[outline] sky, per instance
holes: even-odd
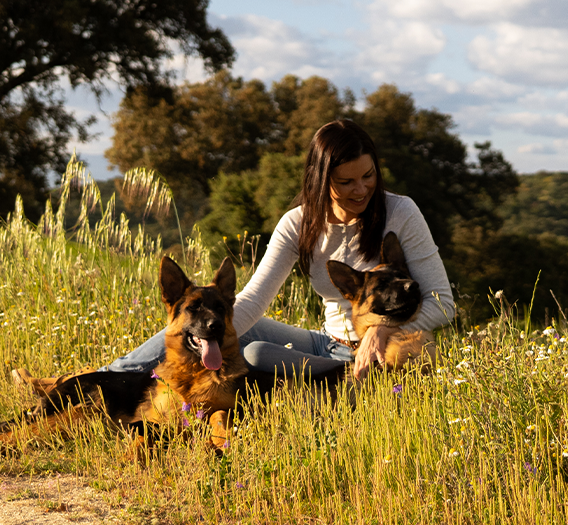
[[[520,174],[541,171],[568,171],[568,0],[209,0],[209,23],[224,30],[238,54],[232,72],[246,80],[261,79],[269,89],[272,82],[290,73],[304,79],[316,74],[329,79],[340,89],[351,88],[362,107],[366,93],[372,93],[383,83],[395,83],[400,91],[411,93],[418,108],[436,109],[451,115],[456,126],[454,130],[473,153],[475,142],[491,141]],[[112,129],[110,120],[122,97],[121,90],[112,85],[100,104],[83,88],[69,93],[68,105],[80,118],[95,113],[99,120],[93,130],[99,134],[96,140],[75,146],[78,153],[86,160],[95,179],[105,179],[119,174],[108,171],[104,151],[111,146]],[[177,70],[179,82],[204,80],[206,75],[199,59],[184,60],[178,55],[168,65]]]

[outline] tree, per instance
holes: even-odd
[[[38,195],[45,191],[46,181],[44,173],[47,169],[59,170],[67,155],[65,148],[72,133],[76,132],[85,140],[88,122],[80,123],[63,109],[63,101],[57,89],[60,78],[66,76],[73,88],[81,84],[88,84],[97,96],[103,95],[105,80],[115,80],[128,87],[166,83],[170,76],[163,68],[164,59],[172,56],[171,42],[177,43],[186,56],[197,54],[204,58],[207,67],[216,70],[233,62],[234,50],[222,32],[209,26],[206,15],[208,0],[175,0],[164,2],[145,0],[51,0],[47,2],[32,0],[0,0],[0,118],[4,123],[0,149],[5,154],[0,159],[0,184],[9,192],[14,180],[31,181]],[[40,151],[50,151],[49,155],[32,155],[26,165],[17,160],[26,157],[24,129],[33,131],[33,140]]]
[[[304,155],[296,156],[288,156],[281,153],[266,153],[260,160],[258,169],[234,173],[221,173],[210,183],[211,189],[207,215],[198,224],[208,244],[213,245],[223,237],[229,237],[226,241],[232,250],[239,250],[238,244],[234,239],[245,231],[252,235],[260,235],[262,241],[257,255],[261,256],[270,237],[277,223],[285,212],[290,208],[293,200],[300,191],[303,169],[305,161]]]
[[[510,164],[505,161],[501,153],[492,149],[489,142],[477,145],[478,161],[473,164],[468,163],[466,148],[457,135],[451,132],[454,126],[451,117],[436,110],[417,109],[410,94],[400,93],[394,85],[385,84],[367,97],[366,105],[359,119],[376,143],[388,187],[397,192],[408,195],[417,203],[428,223],[434,238],[444,255],[450,254],[451,233],[456,221],[464,221],[495,229],[499,227],[501,221],[497,211],[498,205],[517,188],[518,179]]]
[[[348,117],[352,115],[355,101],[351,91],[347,89],[342,100],[337,89],[329,80],[314,75],[304,81],[292,75],[287,75],[279,82],[274,82],[271,89],[274,100],[279,110],[279,121],[283,127],[282,132],[282,150],[289,155],[298,155],[306,151],[315,132],[323,125],[335,119]]]
[[[143,166],[158,170],[170,181],[178,181],[190,186],[197,185],[206,195],[209,191],[208,181],[220,171],[233,172],[255,168],[263,152],[273,140],[276,114],[272,101],[262,82],[255,80],[246,82],[241,78],[234,79],[227,71],[222,71],[204,82],[186,85],[173,89],[170,98],[148,94],[146,90],[137,89],[124,99],[113,123],[115,130],[113,145],[105,154],[112,164],[123,170],[138,166]]]

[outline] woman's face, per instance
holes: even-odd
[[[373,195],[377,184],[377,175],[372,158],[369,154],[365,154],[357,159],[340,165],[331,172],[330,189],[331,205],[328,211],[328,222],[335,223],[348,223],[357,218],[365,210]]]

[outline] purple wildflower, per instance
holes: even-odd
[[[228,440],[226,440],[223,445],[224,450],[225,449],[229,448],[230,444],[230,441]]]
[[[242,483],[238,482],[236,484],[236,488],[240,489],[244,489],[245,487]]]
[[[134,305],[138,305],[139,303],[139,301],[136,297],[135,299],[134,297],[133,302]]]
[[[188,412],[191,408],[191,403],[189,403],[183,402],[182,407],[182,411],[184,412]]]
[[[183,426],[185,427],[189,427],[190,425],[189,421],[185,418],[183,418],[182,423]]]
[[[402,392],[403,386],[400,384],[393,387],[393,393],[396,394],[400,394]]]
[[[153,368],[151,378],[154,379],[160,379],[159,375],[157,374],[156,373],[154,369]]]
[[[200,420],[203,419],[204,415],[204,411],[200,409],[200,410],[197,411],[195,417]]]
[[[532,466],[529,462],[525,462],[524,465],[524,467],[526,470],[534,475],[536,475],[537,471],[537,468]]]

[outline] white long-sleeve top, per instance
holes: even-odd
[[[407,330],[431,330],[446,323],[454,317],[454,305],[450,286],[442,261],[425,220],[415,203],[408,197],[386,192],[387,215],[384,234],[393,231],[397,236],[402,247],[411,276],[419,283],[423,300],[421,309],[415,320],[401,327]],[[239,337],[249,330],[262,316],[286,279],[299,257],[298,242],[302,212],[302,207],[297,207],[286,213],[275,228],[266,252],[253,276],[242,291],[237,295],[233,322]],[[356,222],[347,225],[328,223],[327,231],[321,235],[313,251],[313,259],[310,266],[310,278],[312,286],[322,298],[325,309],[325,331],[339,339],[359,340],[351,322],[351,305],[331,282],[325,265],[328,260],[339,260],[360,271],[370,270],[380,264],[380,256],[366,263],[359,251],[359,236]],[[433,295],[433,291],[439,296],[439,302]],[[379,244],[383,239],[376,239]]]

